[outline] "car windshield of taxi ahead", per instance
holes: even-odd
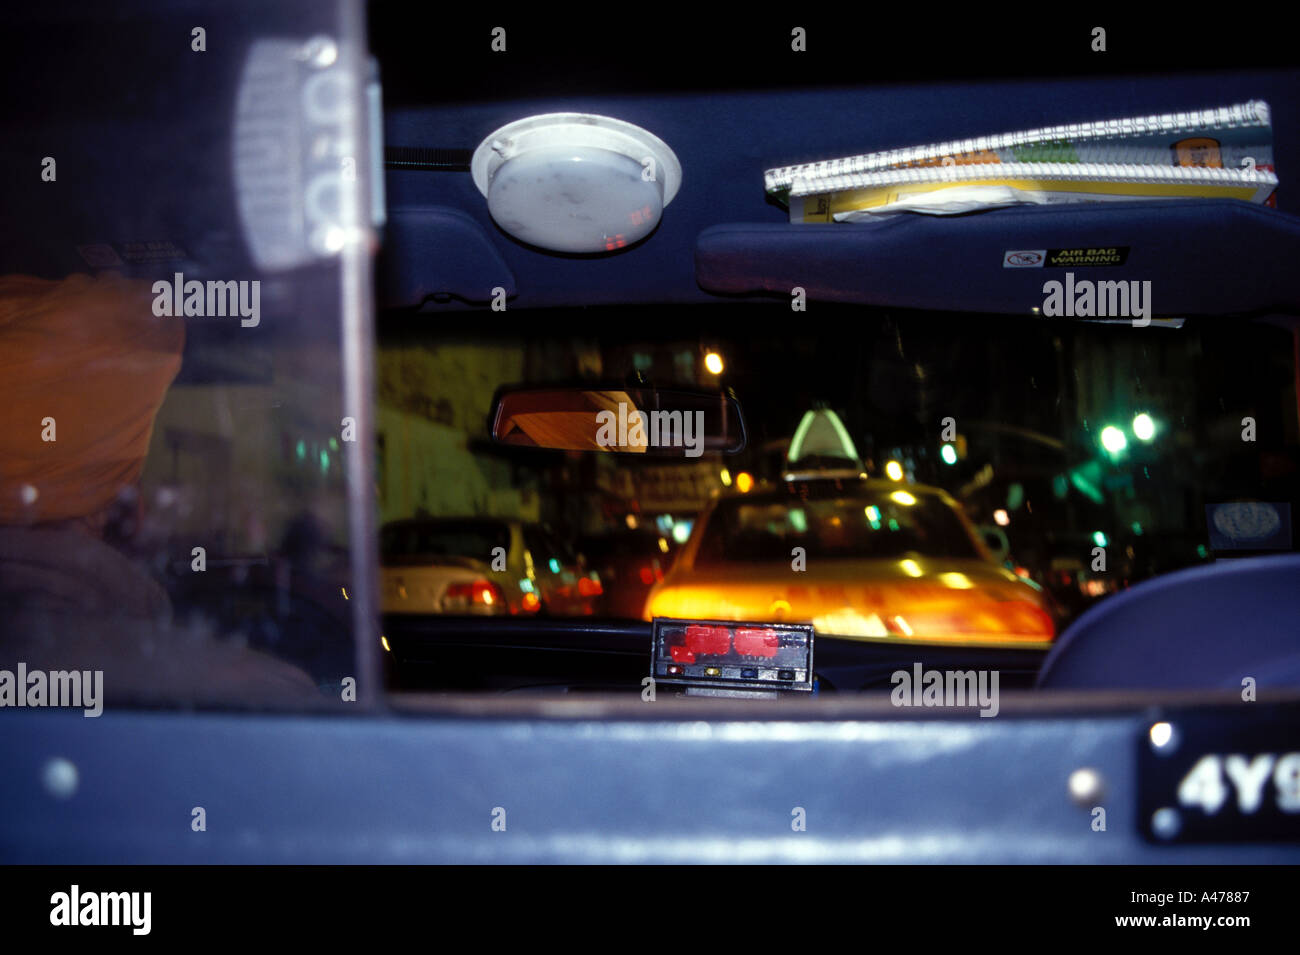
[[[436,380],[456,363],[485,370],[477,382],[446,394],[445,421],[460,423],[460,446],[440,452],[436,474],[410,476],[421,452],[409,431],[420,399],[389,380],[395,425],[381,430],[381,474],[404,476],[382,495],[385,665],[394,689],[636,693],[648,675],[677,693],[766,697],[777,691],[920,693],[931,665],[996,670],[1004,690],[1032,688],[1052,647],[1088,610],[1147,581],[1235,557],[1277,553],[1290,545],[1290,498],[1296,482],[1295,383],[1286,352],[1293,336],[1283,328],[1200,322],[1174,332],[982,316],[976,325],[937,314],[898,317],[872,310],[840,311],[827,320],[833,336],[782,329],[776,307],[739,335],[693,314],[677,321],[649,309],[620,309],[622,335],[605,323],[615,316],[557,310],[538,322],[499,321],[493,337],[415,329],[409,316],[390,316],[381,326],[379,368],[421,368],[421,380]],[[773,663],[785,644],[766,645],[753,627],[798,624],[809,647],[803,670]],[[1241,420],[1268,403],[1278,410],[1278,430],[1243,440]],[[417,555],[393,536],[413,522],[435,531]],[[500,538],[450,532],[470,522],[496,522]],[[541,645],[563,650],[564,665],[542,665]],[[698,626],[664,638],[662,621]]]

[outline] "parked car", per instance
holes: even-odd
[[[386,613],[445,614],[535,614],[590,615],[601,588],[599,577],[583,570],[570,550],[544,525],[513,520],[467,517],[459,518],[415,518],[392,522],[382,527],[380,540],[382,609]]]

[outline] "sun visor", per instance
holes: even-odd
[[[739,223],[713,226],[698,234],[695,258],[697,282],[705,291],[722,294],[770,293],[788,296],[801,287],[808,298],[883,306],[1086,318],[1127,317],[1099,313],[1115,302],[1108,296],[1083,295],[1084,283],[1138,282],[1131,303],[1155,316],[1240,313],[1263,309],[1300,309],[1300,284],[1293,265],[1300,257],[1300,217],[1235,199],[1116,202],[1072,207],[1020,207],[959,216],[901,215],[877,223],[832,225]],[[1053,281],[1060,285],[1060,295],[1051,297]]]

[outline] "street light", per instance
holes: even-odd
[[[1153,439],[1155,432],[1155,424],[1152,418],[1146,413],[1140,413],[1133,418],[1132,425],[1132,429],[1135,436],[1140,440],[1146,442]]]
[[[704,362],[707,371],[714,375],[720,375],[723,370],[724,366],[723,360],[719,354],[715,352],[710,352],[706,354]]]

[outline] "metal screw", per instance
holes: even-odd
[[[1160,839],[1171,839],[1177,835],[1181,827],[1181,818],[1177,810],[1169,807],[1159,808],[1153,815],[1151,823],[1153,831]]]
[[[70,798],[77,790],[79,783],[79,774],[75,765],[66,758],[54,757],[47,761],[42,770],[42,782],[47,792],[54,797],[62,799]]]
[[[1174,725],[1168,722],[1160,721],[1151,725],[1148,735],[1153,749],[1161,755],[1167,755],[1177,750],[1180,740],[1180,735]]]
[[[1102,777],[1094,768],[1084,767],[1076,770],[1070,774],[1068,781],[1068,789],[1070,797],[1075,803],[1084,806],[1091,806],[1101,797],[1104,787]]]

